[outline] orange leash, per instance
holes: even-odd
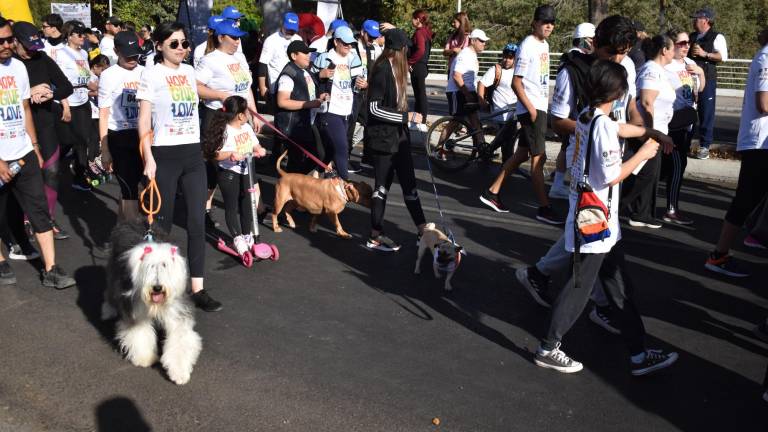
[[[155,215],[159,214],[162,202],[161,196],[155,178],[152,178],[141,192],[139,196],[142,211],[147,214],[148,223],[149,227],[148,231],[148,235],[152,234],[152,227]],[[143,144],[145,139],[152,140],[152,132],[150,129],[140,140],[139,147],[140,155],[143,161]],[[148,206],[144,198],[148,193]],[[156,198],[156,207],[155,204],[155,196]]]

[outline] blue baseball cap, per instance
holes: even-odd
[[[367,20],[363,22],[362,28],[366,33],[375,38],[377,38],[381,36],[379,24],[377,21]]]
[[[349,27],[349,25],[345,20],[341,19],[334,19],[336,20],[332,21],[330,25],[328,30],[331,31],[335,31],[337,28],[342,27]]]
[[[229,20],[225,20],[216,25],[215,30],[215,35],[226,35],[239,38],[244,36],[248,34],[248,33],[241,30],[239,28],[234,21]]]
[[[215,15],[208,18],[207,27],[210,30],[215,30],[216,26],[223,21],[224,21],[224,18],[218,15]]]
[[[297,32],[299,29],[299,18],[295,13],[289,12],[284,14],[283,27],[286,30],[291,30]]]
[[[225,7],[221,15],[224,19],[232,20],[236,20],[241,19],[244,15],[234,6],[230,5],[230,6]]]
[[[336,39],[339,39],[348,44],[353,43],[356,41],[353,34],[352,30],[346,26],[342,26],[344,27],[339,27],[335,29],[333,37]]]

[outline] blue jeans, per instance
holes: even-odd
[[[707,81],[704,91],[699,95],[698,108],[699,127],[700,137],[700,147],[705,148],[709,148],[713,140],[713,135],[716,104],[716,82],[711,82]]]

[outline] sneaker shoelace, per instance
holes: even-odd
[[[657,363],[666,360],[666,356],[663,354],[661,350],[655,350],[651,349],[646,351],[646,362],[655,363]]]
[[[553,349],[549,356],[551,357],[556,361],[563,364],[571,364],[572,360],[562,351],[558,347],[554,349]]]

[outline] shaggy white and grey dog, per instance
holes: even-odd
[[[122,351],[131,363],[140,367],[151,367],[158,359],[157,350],[158,346],[155,326],[162,327],[165,334],[160,361],[172,381],[180,385],[187,383],[202,348],[201,336],[194,329],[194,310],[186,290],[188,275],[186,260],[179,254],[176,246],[158,239],[152,242],[144,241],[144,228],[141,224],[118,223],[111,235],[112,249],[107,270],[108,284],[102,311],[102,319],[118,318],[116,329],[116,338]]]

